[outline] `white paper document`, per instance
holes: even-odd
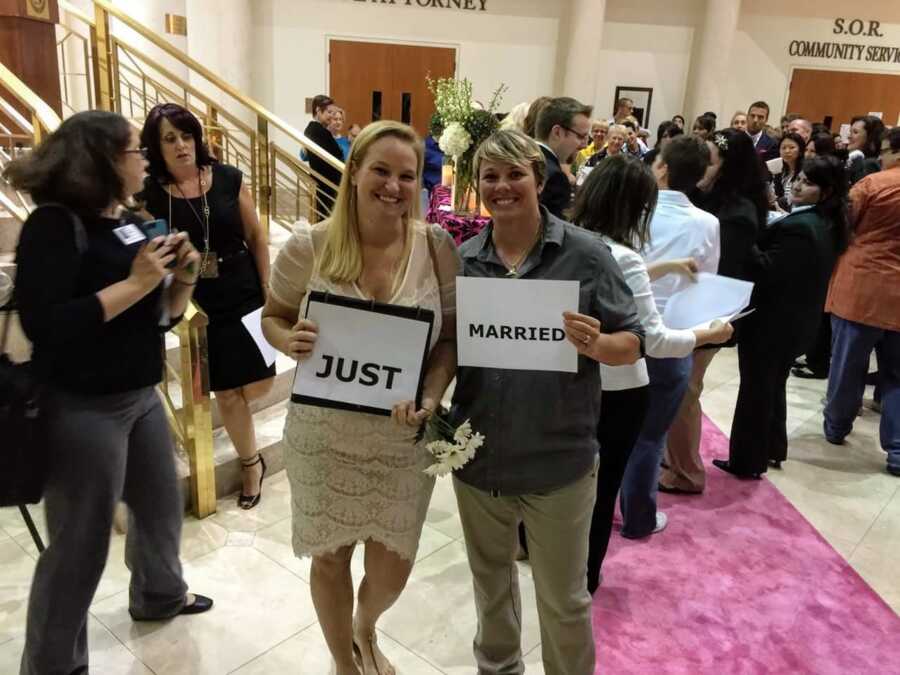
[[[318,323],[319,331],[311,357],[297,366],[292,392],[292,400],[336,407],[362,408],[367,412],[389,414],[394,404],[404,400],[416,400],[420,386],[432,328],[432,322],[319,301],[310,299],[307,318]]]
[[[662,318],[665,325],[673,329],[692,329],[709,327],[712,321],[719,320],[726,322],[735,319],[749,304],[753,288],[753,283],[727,277],[706,273],[698,273],[696,282],[671,296],[667,304]]]
[[[566,339],[563,327],[563,311],[577,312],[579,305],[579,281],[505,279],[457,277],[457,344],[459,365],[466,366],[506,369],[577,372],[578,350]]]
[[[275,348],[271,346],[264,336],[261,328],[262,306],[260,308],[244,316],[241,321],[245,328],[251,336],[258,348],[267,366],[272,366],[276,359],[276,352]]]

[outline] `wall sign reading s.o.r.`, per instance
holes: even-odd
[[[836,18],[834,22],[833,33],[836,35],[843,35],[885,37],[880,31],[880,21],[873,20],[865,21],[861,19],[856,19]]]

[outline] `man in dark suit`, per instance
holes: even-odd
[[[338,160],[343,161],[343,153],[338,143],[328,128],[333,116],[339,109],[328,95],[318,95],[313,99],[312,110],[313,118],[304,131],[305,136]],[[316,216],[309,219],[314,222],[326,218],[330,215],[337,193],[335,188],[339,186],[342,173],[323,158],[309,151],[308,158],[310,168],[313,172],[317,187],[316,198]]]
[[[568,174],[563,171],[561,165],[570,163],[577,152],[586,147],[591,128],[591,116],[593,108],[569,97],[559,97],[550,100],[540,112],[535,129],[536,139],[544,154],[547,166],[546,178],[539,200],[553,215],[563,219],[568,219],[567,212],[571,206],[572,198],[572,184]]]
[[[764,162],[779,157],[779,144],[775,139],[766,134],[765,129],[769,116],[770,110],[768,104],[763,101],[756,101],[750,105],[747,116],[748,120],[747,131],[753,140],[756,151]]]

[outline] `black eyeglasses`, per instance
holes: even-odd
[[[124,153],[136,153],[140,154],[143,159],[149,159],[149,149],[145,147],[141,147],[143,148],[125,150]]]
[[[573,129],[565,125],[559,125],[560,127],[576,136],[581,142],[586,142],[589,137],[589,133],[580,134]]]

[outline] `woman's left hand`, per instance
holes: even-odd
[[[432,415],[436,405],[435,401],[429,398],[423,398],[421,408],[416,410],[415,401],[401,401],[393,406],[391,417],[394,422],[401,426],[406,426],[418,428]]]
[[[173,249],[177,250],[175,267],[173,271],[175,280],[179,281],[180,283],[192,285],[196,282],[199,275],[199,269],[201,258],[199,253],[192,244],[186,232],[181,232],[172,236],[170,245]]]
[[[591,356],[595,343],[601,332],[601,322],[592,316],[571,312],[563,312],[564,328],[567,338],[576,348],[579,354]]]

